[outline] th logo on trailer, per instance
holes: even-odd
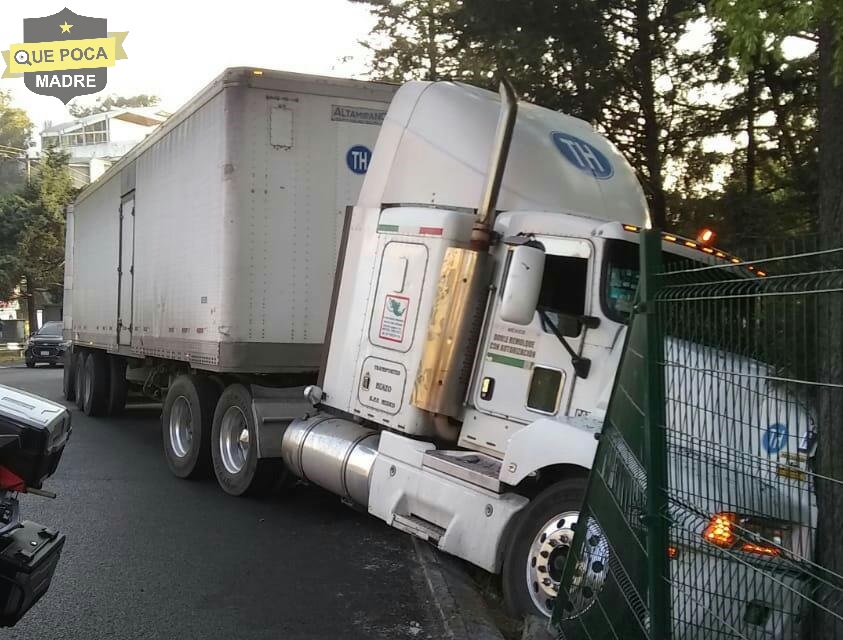
[[[346,162],[349,169],[356,174],[362,175],[367,172],[372,156],[372,151],[367,147],[363,145],[355,145],[348,150],[346,157]]]
[[[610,162],[602,152],[588,142],[566,133],[560,132],[552,132],[551,137],[555,145],[565,158],[580,170],[598,179],[607,179],[613,176],[613,168]]]
[[[787,445],[788,429],[786,425],[780,423],[776,423],[768,426],[767,430],[762,437],[762,446],[769,454],[773,454],[777,453]]]

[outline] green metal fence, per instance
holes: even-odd
[[[797,239],[773,249],[756,244],[738,262],[663,260],[659,233],[643,232],[639,300],[630,319],[627,343],[607,413],[582,517],[564,575],[553,623],[561,638],[683,639],[760,638],[843,640],[843,243],[840,238]]]

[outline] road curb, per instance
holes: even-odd
[[[440,616],[448,638],[452,640],[503,640],[503,636],[494,623],[479,592],[473,582],[456,560],[441,553],[423,541],[413,537],[413,545],[433,601]]]

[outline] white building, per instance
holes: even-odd
[[[41,133],[41,149],[45,150],[57,147],[69,153],[71,173],[77,186],[84,186],[102,175],[110,166],[163,123],[170,114],[158,107],[126,108],[121,107],[105,112],[94,114],[56,125],[48,125]]]

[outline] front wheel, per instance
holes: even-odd
[[[27,359],[25,362],[27,368],[34,368],[35,366],[35,362],[32,360]]]
[[[563,570],[572,543],[587,485],[585,478],[571,478],[557,483],[544,490],[518,514],[514,529],[509,537],[504,556],[502,578],[505,603],[510,613],[515,616],[535,615],[550,618],[559,589]]]
[[[215,475],[221,488],[228,494],[236,496],[264,493],[283,480],[285,472],[283,462],[279,459],[259,459],[257,449],[257,432],[251,405],[252,398],[248,389],[242,384],[234,384],[225,389],[220,398],[214,415],[212,431],[212,458]]]

